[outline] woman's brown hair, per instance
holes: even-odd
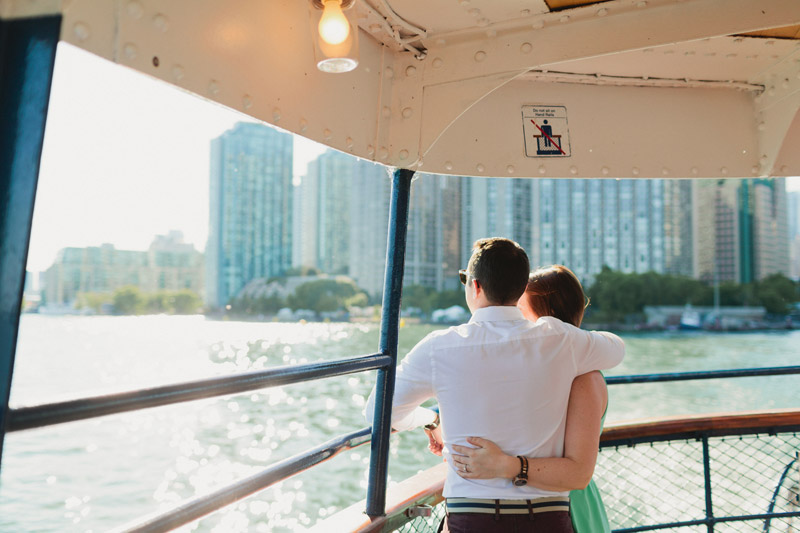
[[[538,269],[530,274],[526,291],[523,296],[537,316],[552,316],[572,325],[579,327],[582,321],[585,308],[589,305],[580,282],[573,272],[563,265],[554,265]]]

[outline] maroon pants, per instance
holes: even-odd
[[[448,533],[574,533],[569,513],[565,511],[553,511],[531,514],[503,514],[499,515],[478,513],[451,513],[445,518],[443,532]]]

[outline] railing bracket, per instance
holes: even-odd
[[[432,512],[433,510],[432,506],[425,504],[414,506],[406,509],[404,514],[411,519],[419,517],[428,517],[432,516]]]

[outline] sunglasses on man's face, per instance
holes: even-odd
[[[465,269],[461,269],[460,271],[459,269],[459,276],[460,280],[463,285],[466,285],[467,281],[467,272]]]

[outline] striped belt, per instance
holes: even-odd
[[[474,513],[497,514],[523,514],[559,511],[569,512],[569,497],[545,497],[528,500],[486,499],[462,498],[446,498],[446,508],[448,513]]]

